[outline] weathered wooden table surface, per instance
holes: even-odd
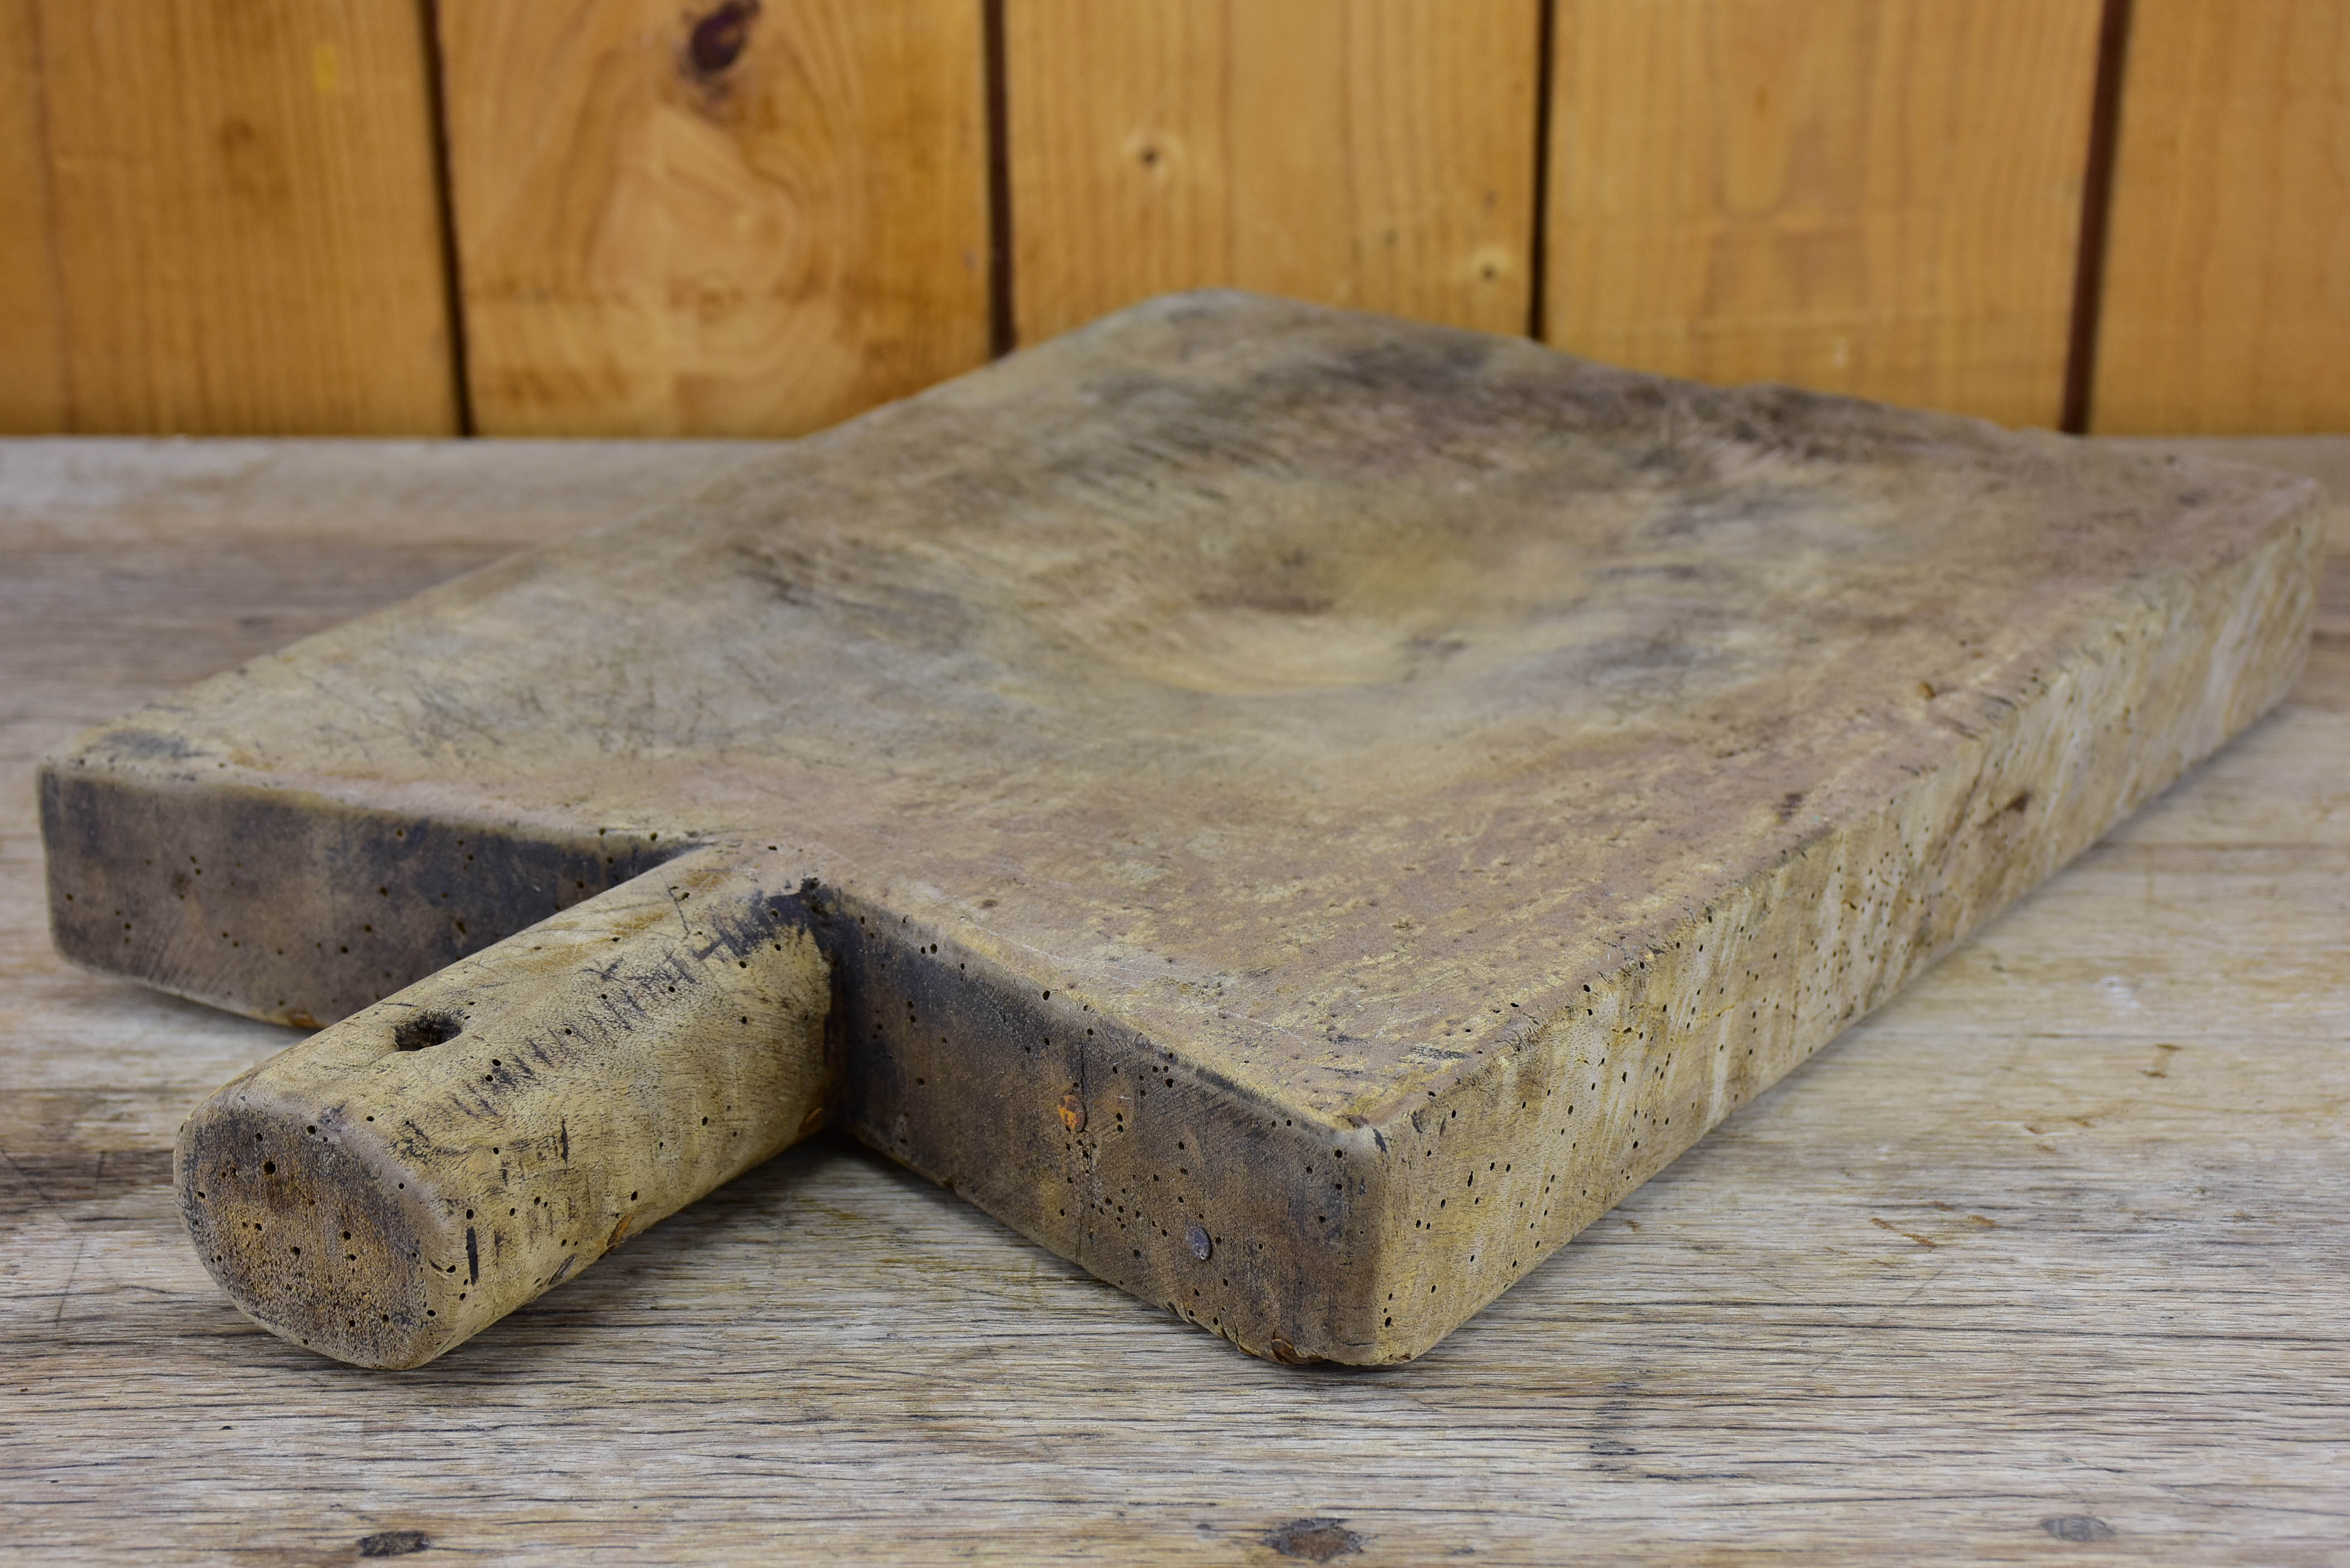
[[[0,1557],[333,1562],[416,1548],[502,1561],[987,1560],[1469,1562],[2350,1561],[2350,556],[2339,522],[2308,676],[2290,704],[1729,1124],[1419,1363],[1372,1372],[1257,1363],[1021,1241],[960,1200],[845,1143],[798,1148],[639,1239],[582,1279],[421,1372],[361,1373],[301,1353],[239,1318],[188,1251],[167,1191],[167,1147],[186,1107],[292,1035],[63,968],[47,944],[28,770],[42,749],[147,697],[567,527],[616,516],[743,460],[726,445],[0,442]],[[2350,440],[2203,443],[2329,479],[2350,496]]]

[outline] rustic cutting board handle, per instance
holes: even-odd
[[[243,1311],[279,1335],[346,1362],[385,1368],[419,1366],[579,1271],[619,1242],[820,1127],[833,1075],[824,1048],[829,967],[806,929],[798,881],[769,857],[723,846],[698,849],[443,970],[272,1058],[225,1086],[192,1114],[178,1137],[174,1175],[183,1215],[202,1259]]]

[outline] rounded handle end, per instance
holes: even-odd
[[[421,1366],[579,1271],[625,1239],[822,1126],[832,1076],[824,1044],[830,971],[773,867],[710,848],[568,909],[316,1034],[220,1090],[192,1115],[179,1135],[175,1172],[183,1220],[205,1265],[244,1312],[282,1337],[348,1363],[387,1369]]]

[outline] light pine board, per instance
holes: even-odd
[[[1770,379],[2024,424],[2054,426],[2061,410],[2099,21],[2099,0],[1559,0],[1555,17],[1545,280],[1546,337],[1558,346],[1609,362],[1721,383]]]
[[[42,153],[45,118],[39,88],[38,34],[32,0],[8,0],[0,5],[0,342],[9,346],[0,357],[0,432],[36,432],[63,429],[66,421],[65,372],[47,163]]]
[[[790,0],[683,9],[660,0],[573,3],[520,6],[455,5],[440,7],[452,171],[473,412],[484,433],[791,434],[820,427],[983,362],[988,351],[988,240],[983,60],[980,6],[967,0],[873,5],[856,0]]]
[[[1525,331],[1531,297],[1539,12],[1535,0],[1306,0],[1270,6],[1227,0],[1005,0],[1005,46],[1015,328],[1022,342],[1038,341],[1155,293],[1198,286],[1232,286],[1495,332]]]
[[[456,417],[423,26],[415,0],[261,0],[234,6],[194,0],[8,0],[0,30],[0,426],[93,431],[436,433],[454,431]]]
[[[310,1358],[239,1319],[188,1251],[165,1185],[169,1140],[189,1105],[293,1036],[62,969],[46,943],[28,784],[31,759],[80,725],[568,524],[615,519],[749,448],[48,443],[0,444],[5,712],[0,719],[0,1154],[1,1541],[28,1560],[348,1561],[363,1536],[414,1529],[442,1552],[517,1562],[806,1559],[1283,1563],[1274,1546],[1359,1543],[1352,1563],[2337,1563],[2350,1507],[2350,559],[2333,557],[2308,678],[2283,709],[1674,1165],[1421,1362],[1377,1373],[1283,1367],[1247,1359],[1014,1238],[958,1199],[848,1147],[819,1142],[740,1180],[442,1362],[414,1375],[359,1374]],[[2350,442],[2262,442],[2228,450],[2350,482]]]
[[[2319,431],[2350,427],[2350,10],[2331,0],[2136,0],[2131,25],[2092,411],[2094,428],[2106,431],[2191,431],[2214,433]]]

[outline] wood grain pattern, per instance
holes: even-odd
[[[484,433],[790,434],[819,427],[982,362],[987,354],[987,233],[983,62],[979,6],[968,0],[874,5],[853,0],[735,1],[684,11],[665,0],[442,7],[445,88],[473,406]]]
[[[1195,286],[1232,286],[1492,331],[1524,331],[1531,290],[1538,19],[1537,0],[1304,0],[1270,6],[1226,0],[1007,0],[1005,31],[1016,329],[1022,341],[1038,341],[1149,295]]]
[[[2117,432],[2297,432],[2350,427],[2350,11],[2331,0],[2135,0],[2126,64],[2092,410],[2094,429]]]
[[[0,1526],[10,1552],[48,1563],[119,1563],[129,1541],[157,1558],[348,1559],[362,1539],[415,1531],[442,1551],[525,1563],[836,1556],[863,1562],[1283,1563],[1270,1540],[1356,1544],[1342,1563],[2069,1563],[2324,1564],[2340,1559],[2347,1413],[2350,985],[2350,534],[2337,532],[2310,671],[2286,707],[1710,1138],[1423,1361],[1378,1372],[1278,1367],[1236,1357],[874,1158],[822,1139],[719,1191],[482,1340],[416,1374],[354,1376],[260,1333],[224,1301],[185,1246],[167,1186],[172,1129],[209,1087],[296,1037],[65,969],[47,944],[29,798],[31,760],[84,724],[465,566],[587,519],[634,466],[705,472],[713,450],[121,444],[0,447],[0,903],[1,1261]],[[2235,449],[2350,479],[2350,441]],[[383,542],[402,506],[438,551],[398,576]]]
[[[1549,339],[1607,361],[1718,382],[1767,379],[1980,415],[2012,424],[2054,425],[2060,415],[2100,12],[2097,0],[1560,0],[1555,25],[1545,299]]]
[[[37,121],[36,171],[13,148],[0,171],[9,199],[36,178],[47,185],[47,234],[28,208],[23,229],[0,244],[0,318],[41,317],[50,330],[12,337],[0,397],[19,403],[9,420],[86,431],[446,432],[455,429],[455,393],[446,309],[422,24],[415,0],[275,0],[239,5],[203,0],[107,0],[87,5],[14,4],[4,44],[37,43],[37,91],[5,110]],[[18,256],[36,243],[47,249],[37,266]]]

